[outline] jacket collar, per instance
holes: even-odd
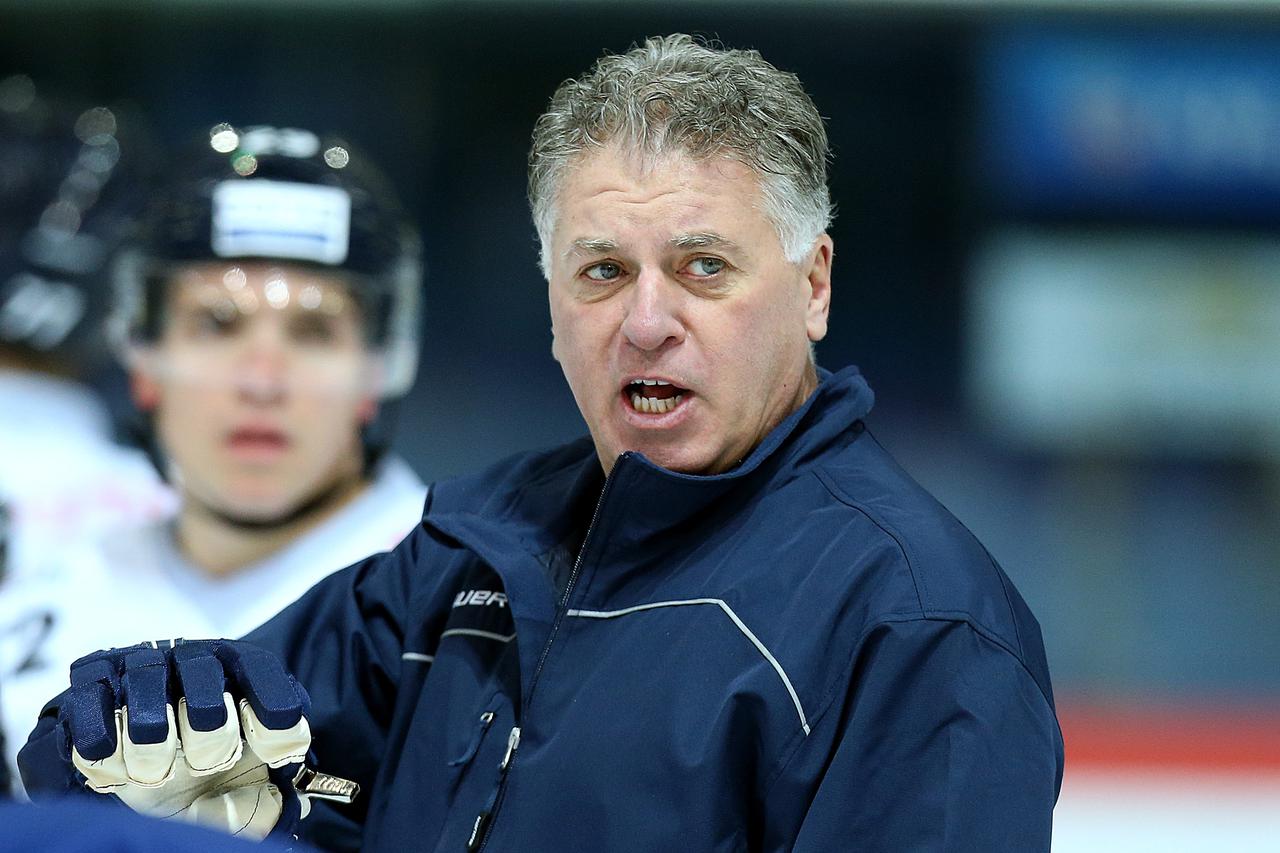
[[[636,451],[621,454],[606,484],[600,510],[614,516],[627,513],[621,532],[630,540],[647,538],[691,518],[712,503],[741,488],[753,491],[772,481],[782,482],[802,472],[870,412],[875,396],[855,366],[833,373],[819,368],[819,385],[802,406],[778,424],[739,466],[721,474],[704,476],[679,473],[660,467]],[[513,546],[528,553],[541,553],[564,542],[583,522],[601,494],[603,476],[592,443],[584,438],[544,457],[543,470],[499,471],[464,480],[468,485],[451,498],[437,497],[424,520],[472,546],[492,563],[496,553]],[[434,490],[442,496],[454,491],[446,483]]]
[[[614,496],[625,491],[626,538],[643,539],[677,525],[693,517],[713,503],[741,490],[752,494],[769,484],[779,485],[807,469],[810,462],[835,443],[869,412],[875,396],[856,367],[849,367],[835,373],[819,369],[819,386],[800,407],[776,426],[741,464],[726,472],[714,475],[681,474],[658,466],[638,452],[622,453],[610,476]]]

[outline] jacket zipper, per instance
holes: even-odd
[[[476,817],[466,847],[467,853],[477,853],[487,842],[488,832],[501,800],[501,793],[505,788],[506,774],[520,743],[521,730],[520,726],[513,726],[509,734],[506,752],[499,766],[500,780],[491,799]]]
[[[553,643],[558,633],[561,623],[567,614],[569,601],[581,571],[582,562],[605,500],[614,480],[612,472],[606,478],[569,578],[559,604],[555,620],[530,681],[529,700],[522,715],[527,724],[533,693]],[[502,805],[510,772],[514,764],[521,737],[521,726],[515,725],[511,730],[505,755],[499,767],[499,782],[489,808],[482,810],[475,820],[467,846],[468,853],[483,853],[486,847],[499,810]]]

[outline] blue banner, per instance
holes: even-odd
[[[1093,215],[1121,214],[1140,217],[1280,221],[1280,34],[1236,33],[1175,29],[1110,32],[1039,28],[1015,28],[993,33],[982,50],[979,70],[978,159],[984,184],[1002,206],[1026,213]]]

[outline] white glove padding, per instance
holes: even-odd
[[[311,734],[305,715],[288,729],[276,730],[264,726],[247,700],[242,699],[236,715],[231,694],[223,693],[227,722],[212,731],[202,732],[192,726],[185,699],[180,699],[176,716],[171,704],[167,706],[168,736],[157,744],[136,744],[129,736],[128,705],[115,711],[115,751],[105,759],[94,761],[83,758],[73,745],[72,761],[94,791],[114,794],[136,811],[159,817],[188,820],[258,840],[269,834],[281,815],[284,795],[268,770],[302,762],[310,746]],[[304,796],[299,817],[304,817],[310,805]]]
[[[177,640],[95,652],[71,664],[71,687],[58,701],[58,722],[66,734],[64,757],[70,771],[95,791],[114,795],[136,810],[162,815],[207,820],[231,832],[259,837],[269,834],[291,835],[305,808],[292,785],[311,743],[307,692],[286,672],[275,654],[241,641],[219,640],[186,642]]]

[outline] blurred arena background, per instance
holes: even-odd
[[[1280,9],[1271,2],[977,2],[712,2],[663,3],[227,0],[0,0],[0,75],[29,74],[43,89],[93,101],[128,101],[147,115],[160,142],[175,143],[220,121],[335,128],[362,146],[388,171],[426,230],[428,275],[422,372],[402,410],[397,447],[430,480],[583,431],[550,350],[549,323],[523,191],[528,131],[557,82],[646,35],[682,29],[761,51],[775,64],[798,73],[831,123],[837,262],[832,334],[817,350],[824,365],[860,364],[879,394],[871,428],[979,536],[1019,586],[1043,624],[1067,746],[1067,773],[1055,823],[1055,851],[1244,851],[1280,849],[1280,332]],[[96,383],[110,399],[122,394],[121,377],[107,372]]]

